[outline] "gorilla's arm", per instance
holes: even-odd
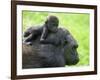
[[[41,41],[40,43],[47,44],[51,44],[56,46],[60,44],[60,40],[52,39],[47,39],[49,38],[46,39]]]
[[[46,38],[48,34],[48,28],[47,30],[46,25],[43,29],[40,40],[40,42],[46,39]]]
[[[31,42],[31,41],[36,39],[40,34],[41,36],[41,34],[43,30],[43,26],[41,27],[37,27],[39,26],[35,27],[31,27],[24,32],[24,39],[25,37],[24,42]]]
[[[60,27],[56,33],[52,33],[50,38],[50,36],[49,36],[44,40],[40,42],[44,44],[50,44],[58,46],[56,45],[62,45],[63,46],[67,44],[67,35],[69,34],[70,35],[69,31],[61,28]],[[53,36],[54,35],[56,36]]]
[[[24,33],[24,37],[27,37],[31,34],[37,35],[41,34],[43,30],[43,25],[42,27],[36,26],[38,27],[31,27],[27,29]]]

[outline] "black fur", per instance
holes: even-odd
[[[48,37],[45,39],[45,43],[40,43],[39,40],[40,42],[40,37],[42,36],[38,36],[33,42],[32,40],[32,46],[28,45],[32,48],[32,50],[28,50],[31,52],[27,52],[26,51],[27,55],[29,55],[29,53],[31,54],[31,58],[30,56],[26,56],[27,57],[24,56],[25,52],[24,50],[23,53],[23,68],[38,68],[53,67],[64,67],[66,65],[74,65],[79,61],[78,52],[77,54],[77,49],[78,45],[76,41],[68,31],[64,29],[59,28],[57,32],[55,33],[50,33]],[[27,58],[29,59],[28,63],[24,63],[25,62],[27,62]],[[28,67],[25,66],[29,65],[28,66]],[[25,50],[27,51],[27,49]]]
[[[27,31],[26,30],[24,34],[25,40],[24,39],[25,44],[26,42],[30,44],[31,44],[32,40],[37,39],[35,38],[39,35],[41,35],[40,41],[41,43],[44,42],[44,41],[47,37],[49,33],[54,32],[56,32],[59,24],[59,21],[57,17],[55,16],[49,16],[45,22],[44,25],[40,26],[36,26],[36,28],[32,27],[30,27]]]
[[[24,39],[25,37],[23,47],[23,56],[22,58],[23,68],[37,68],[54,67],[64,67],[66,65],[74,65],[78,63],[79,61],[79,57],[77,51],[77,49],[78,45],[76,41],[73,37],[69,32],[70,31],[60,28],[58,28],[59,21],[57,17],[53,16],[49,16],[45,22],[46,23],[42,26],[36,28],[32,27],[27,30],[24,34]]]

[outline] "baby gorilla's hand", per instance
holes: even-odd
[[[27,42],[26,44],[28,45],[32,45],[32,42]]]
[[[42,38],[41,38],[40,41],[40,43],[42,43],[46,40]]]
[[[32,42],[22,42],[27,45],[32,45]]]

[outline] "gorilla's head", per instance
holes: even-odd
[[[66,65],[74,65],[78,63],[79,61],[79,56],[77,51],[78,45],[75,39],[70,35],[67,36],[67,42],[68,40],[67,45],[66,44],[64,50],[65,48],[65,55]]]
[[[49,17],[48,15],[46,22],[45,20],[45,24],[49,31],[54,32],[56,32],[58,28],[59,22],[58,18],[55,16],[50,15]]]

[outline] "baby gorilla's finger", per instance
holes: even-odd
[[[30,34],[29,36],[25,38],[24,42],[31,42],[33,38],[33,34]]]

